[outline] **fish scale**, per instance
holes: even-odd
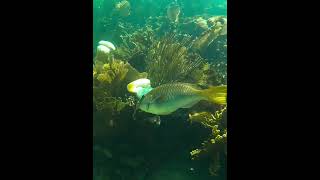
[[[149,96],[147,96],[147,98],[149,101],[153,101],[160,96],[169,101],[172,100],[176,99],[177,97],[184,96],[189,96],[194,95],[194,93],[198,90],[190,86],[190,84],[184,83],[176,83],[174,84],[165,84],[156,88],[152,91],[151,91]]]
[[[193,92],[197,90],[198,89],[191,88],[190,85],[183,83],[180,83],[176,84],[166,84],[154,89],[151,93],[152,93],[152,97],[156,98],[159,97],[153,94],[157,94],[166,95],[168,99],[171,99],[178,94],[185,95],[191,95],[195,93]]]

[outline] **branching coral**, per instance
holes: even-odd
[[[124,63],[123,61],[110,58],[109,62],[96,61],[93,70],[93,99],[98,111],[101,111],[109,109],[109,111],[114,112],[118,112],[126,106],[127,102],[125,102],[125,98],[127,93],[126,89],[126,85],[133,80],[147,76],[145,73],[140,73],[136,70],[128,63]]]
[[[192,54],[188,52],[189,47],[186,46],[187,43],[190,42],[189,37],[184,37],[179,41],[175,38],[178,38],[172,34],[171,34],[164,37],[160,40],[155,42],[149,50],[146,59],[146,65],[147,63],[146,69],[148,73],[148,78],[151,80],[152,86],[157,86],[161,84],[172,82],[180,81],[184,81],[189,73],[196,69],[202,62],[202,58],[196,54]]]
[[[227,129],[222,122],[222,121],[227,109],[226,105],[225,107],[220,110],[217,111],[213,114],[209,112],[203,112],[191,114],[189,116],[189,120],[192,122],[198,122],[207,127],[211,129],[211,134],[209,140],[207,140],[202,143],[202,147],[198,149],[196,149],[190,152],[191,156],[192,159],[196,159],[205,156],[209,156],[212,160],[212,162],[209,168],[209,172],[213,175],[217,175],[217,174],[220,169],[220,164],[223,159],[222,157],[226,157],[227,132]]]
[[[105,63],[96,59],[95,63],[93,67],[93,107],[94,111],[93,122],[93,134],[96,140],[100,140],[108,138],[120,133],[127,131],[128,127],[128,121],[131,120],[131,113],[127,113],[132,109],[127,106],[134,106],[133,101],[134,97],[130,96],[128,92],[126,87],[128,83],[134,80],[141,78],[146,77],[146,73],[140,73],[132,67],[129,63],[113,58],[112,54],[108,54],[109,56],[106,61],[104,58]]]
[[[104,65],[100,66],[99,62],[94,66],[93,75],[94,78],[93,95],[94,102],[98,111],[106,111],[117,112],[121,110],[126,104],[125,102],[121,100],[121,97],[117,97],[117,92],[119,89],[120,84],[126,74],[127,74],[128,70],[124,68],[124,66],[123,62],[115,61],[111,63],[102,64]]]
[[[136,31],[130,34],[125,34],[120,36],[122,40],[122,44],[115,53],[115,57],[123,59],[125,59],[128,61],[133,61],[134,58],[138,56],[145,55],[147,50],[152,44],[154,41],[155,37],[154,32],[151,27],[147,26],[146,27],[139,29]],[[143,62],[143,59],[139,61]]]

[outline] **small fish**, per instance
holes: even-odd
[[[159,126],[160,126],[161,122],[160,116],[151,116],[153,117],[148,117],[143,120],[147,121],[149,123]]]
[[[130,2],[126,0],[124,0],[122,1],[117,3],[115,7],[115,9],[120,15],[125,17],[129,16],[131,12],[130,13],[131,5],[130,7]]]
[[[164,84],[157,87],[152,90],[143,96],[138,104],[138,108],[146,112],[158,115],[166,115],[170,114],[174,112],[180,108],[189,108],[197,103],[202,100],[210,101],[217,104],[225,105],[227,104],[226,100],[227,92],[227,86],[212,86],[205,90],[200,89],[194,85],[185,83],[170,83],[168,84]]]
[[[167,9],[167,15],[168,19],[172,22],[176,22],[174,23],[178,22],[179,18],[180,10],[180,6],[175,3],[174,3],[170,5],[169,6]]]

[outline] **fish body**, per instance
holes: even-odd
[[[208,89],[203,90],[198,88],[191,84],[183,83],[170,83],[168,84],[160,85],[149,92],[142,97],[139,104],[139,108],[144,111],[150,113],[158,115],[167,115],[181,108],[189,108],[191,107],[200,101],[203,100],[211,101],[218,104],[226,104],[226,86],[221,86],[215,87],[213,86]]]

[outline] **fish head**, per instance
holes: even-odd
[[[143,95],[139,102],[139,109],[140,109],[146,112],[149,112],[150,107],[152,104],[152,100],[150,96],[144,95]]]
[[[160,115],[166,115],[171,113],[170,108],[170,106],[168,109],[168,105],[170,105],[166,102],[167,100],[165,95],[164,95],[153,93],[152,92],[154,91],[152,91],[146,94],[140,99],[139,106],[138,108],[142,110],[143,111],[153,114]]]
[[[141,109],[143,111],[154,114],[158,114],[161,109],[161,103],[160,99],[163,98],[157,94],[153,93],[153,91],[152,91],[148,93],[144,95],[143,95],[139,102],[139,109]]]

